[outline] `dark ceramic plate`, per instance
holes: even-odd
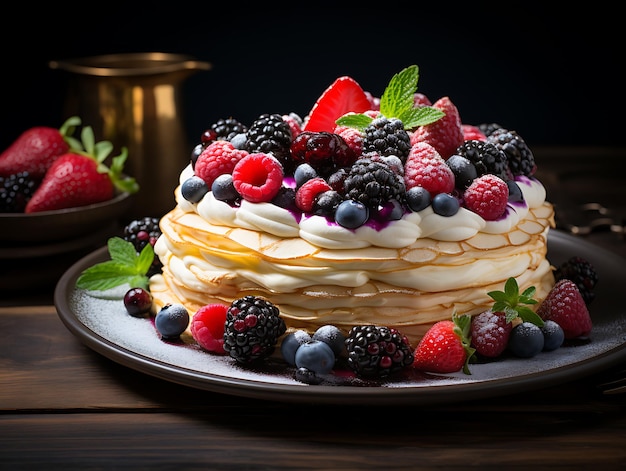
[[[47,245],[56,241],[67,239],[76,239],[82,235],[95,232],[105,226],[115,222],[129,209],[132,203],[132,196],[128,193],[120,193],[109,201],[80,207],[29,214],[21,213],[0,213],[0,241],[5,248],[22,247],[26,244],[42,243]]]
[[[575,254],[592,261],[601,279],[596,288],[597,296],[590,308],[594,325],[590,342],[567,345],[551,352],[543,352],[529,360],[508,357],[486,364],[471,364],[471,376],[460,373],[449,375],[419,375],[415,373],[386,382],[367,382],[348,376],[333,375],[331,382],[308,386],[293,379],[293,371],[278,359],[257,370],[241,368],[229,357],[209,355],[192,344],[172,344],[160,340],[150,320],[133,318],[127,314],[120,299],[125,289],[110,292],[96,298],[75,288],[75,280],[85,268],[108,258],[105,247],[78,261],[62,276],[55,289],[55,303],[59,316],[69,330],[90,348],[114,361],[133,369],[172,382],[213,392],[278,401],[335,404],[408,404],[419,405],[460,401],[511,394],[554,385],[588,375],[626,361],[626,309],[619,298],[626,280],[626,260],[574,236],[553,230],[549,237],[549,260],[556,266]]]

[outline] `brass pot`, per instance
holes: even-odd
[[[83,125],[90,125],[93,129],[97,140],[111,140],[115,150],[113,155],[118,155],[122,147],[128,148],[128,158],[124,172],[136,178],[140,186],[140,191],[135,197],[133,212],[135,216],[161,216],[174,206],[173,191],[178,182],[178,176],[183,167],[189,163],[191,149],[183,126],[181,108],[181,85],[193,72],[210,70],[212,65],[185,55],[152,52],[104,55],[68,60],[51,61],[49,67],[70,73],[65,109],[67,116],[80,115]]]

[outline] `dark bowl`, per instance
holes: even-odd
[[[23,213],[0,213],[0,243],[5,246],[19,245],[35,243],[43,244],[70,239],[74,240],[84,235],[96,232],[104,227],[117,223],[132,206],[132,195],[125,192],[117,195],[112,199],[108,201],[81,207],[27,214]]]

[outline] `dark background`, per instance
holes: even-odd
[[[51,2],[44,6],[15,5],[13,14],[3,13],[0,40],[2,45],[1,148],[7,147],[24,129],[36,125],[60,126],[66,117],[63,112],[68,76],[62,71],[49,69],[48,61],[122,52],[167,52],[187,54],[212,64],[211,71],[195,73],[183,83],[183,118],[191,145],[218,118],[232,116],[247,124],[263,113],[286,113],[293,111],[304,117],[322,91],[339,75],[350,75],[374,95],[380,95],[391,76],[412,63],[420,67],[419,91],[435,100],[447,94],[457,106],[465,123],[496,122],[521,134],[530,146],[623,146],[624,107],[623,30],[619,14],[603,2],[591,2],[582,10],[556,8],[546,2],[407,2],[342,3],[326,2],[297,3],[267,2],[250,10],[239,2],[198,2],[190,5],[183,1],[157,7],[156,2],[128,5],[112,3],[78,4]]]

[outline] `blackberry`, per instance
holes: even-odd
[[[495,131],[504,127],[497,123],[483,123],[478,125],[479,130],[481,131],[488,137]]]
[[[290,147],[292,140],[292,134],[289,124],[284,120],[280,114],[262,114],[258,119],[254,121],[246,133],[247,138],[244,149],[251,153],[261,152],[266,153],[271,153],[285,166],[291,168]]]
[[[350,331],[345,342],[348,357],[347,361],[348,365],[357,375],[365,377],[383,377],[399,371],[413,364],[414,358],[414,352],[409,343],[408,339],[395,329],[381,326],[370,325],[354,326]]]
[[[153,217],[144,217],[138,219],[132,220],[129,224],[124,227],[123,238],[127,241],[132,243],[139,254],[148,243],[154,247],[157,240],[161,235],[161,231],[159,225],[159,218]],[[149,277],[161,271],[162,265],[159,258],[155,253],[152,265],[147,274]]]
[[[233,301],[227,312],[224,331],[224,350],[239,363],[244,364],[254,363],[270,356],[274,352],[278,339],[286,332],[286,325],[280,316],[278,308],[269,301],[257,296],[248,295]]]
[[[407,132],[405,131],[403,122],[396,118],[379,117],[375,119],[365,128],[362,149],[362,153],[375,152],[382,156],[396,155],[403,162],[405,162],[411,147],[410,138]]]
[[[572,281],[578,288],[586,304],[589,305],[595,298],[595,294],[594,290],[598,280],[598,276],[592,264],[587,260],[579,256],[574,256],[561,264],[555,271],[555,280],[568,279]]]
[[[20,213],[24,212],[26,205],[32,196],[38,186],[39,181],[31,177],[28,171],[24,171],[4,177],[0,177],[0,212],[7,213]]]
[[[485,174],[492,174],[497,176],[506,181],[512,179],[508,164],[507,154],[492,143],[475,140],[468,140],[458,147],[454,153],[468,159],[475,166],[478,177]]]
[[[243,124],[239,121],[231,117],[229,118],[223,118],[211,125],[211,129],[215,134],[215,140],[221,139],[230,141],[233,137],[239,134],[247,132],[248,128]]]
[[[396,174],[387,164],[381,161],[377,161],[367,158],[361,158],[352,165],[343,185],[345,194],[345,198],[360,202],[369,208],[376,209],[381,206],[392,200],[396,200],[403,203],[405,199],[405,187],[403,179]]]
[[[522,175],[529,176],[533,175],[536,170],[535,160],[532,152],[520,135],[513,131],[501,128],[494,131],[488,136],[487,141],[493,144],[506,153],[508,161],[508,165],[511,172],[514,176]]]

